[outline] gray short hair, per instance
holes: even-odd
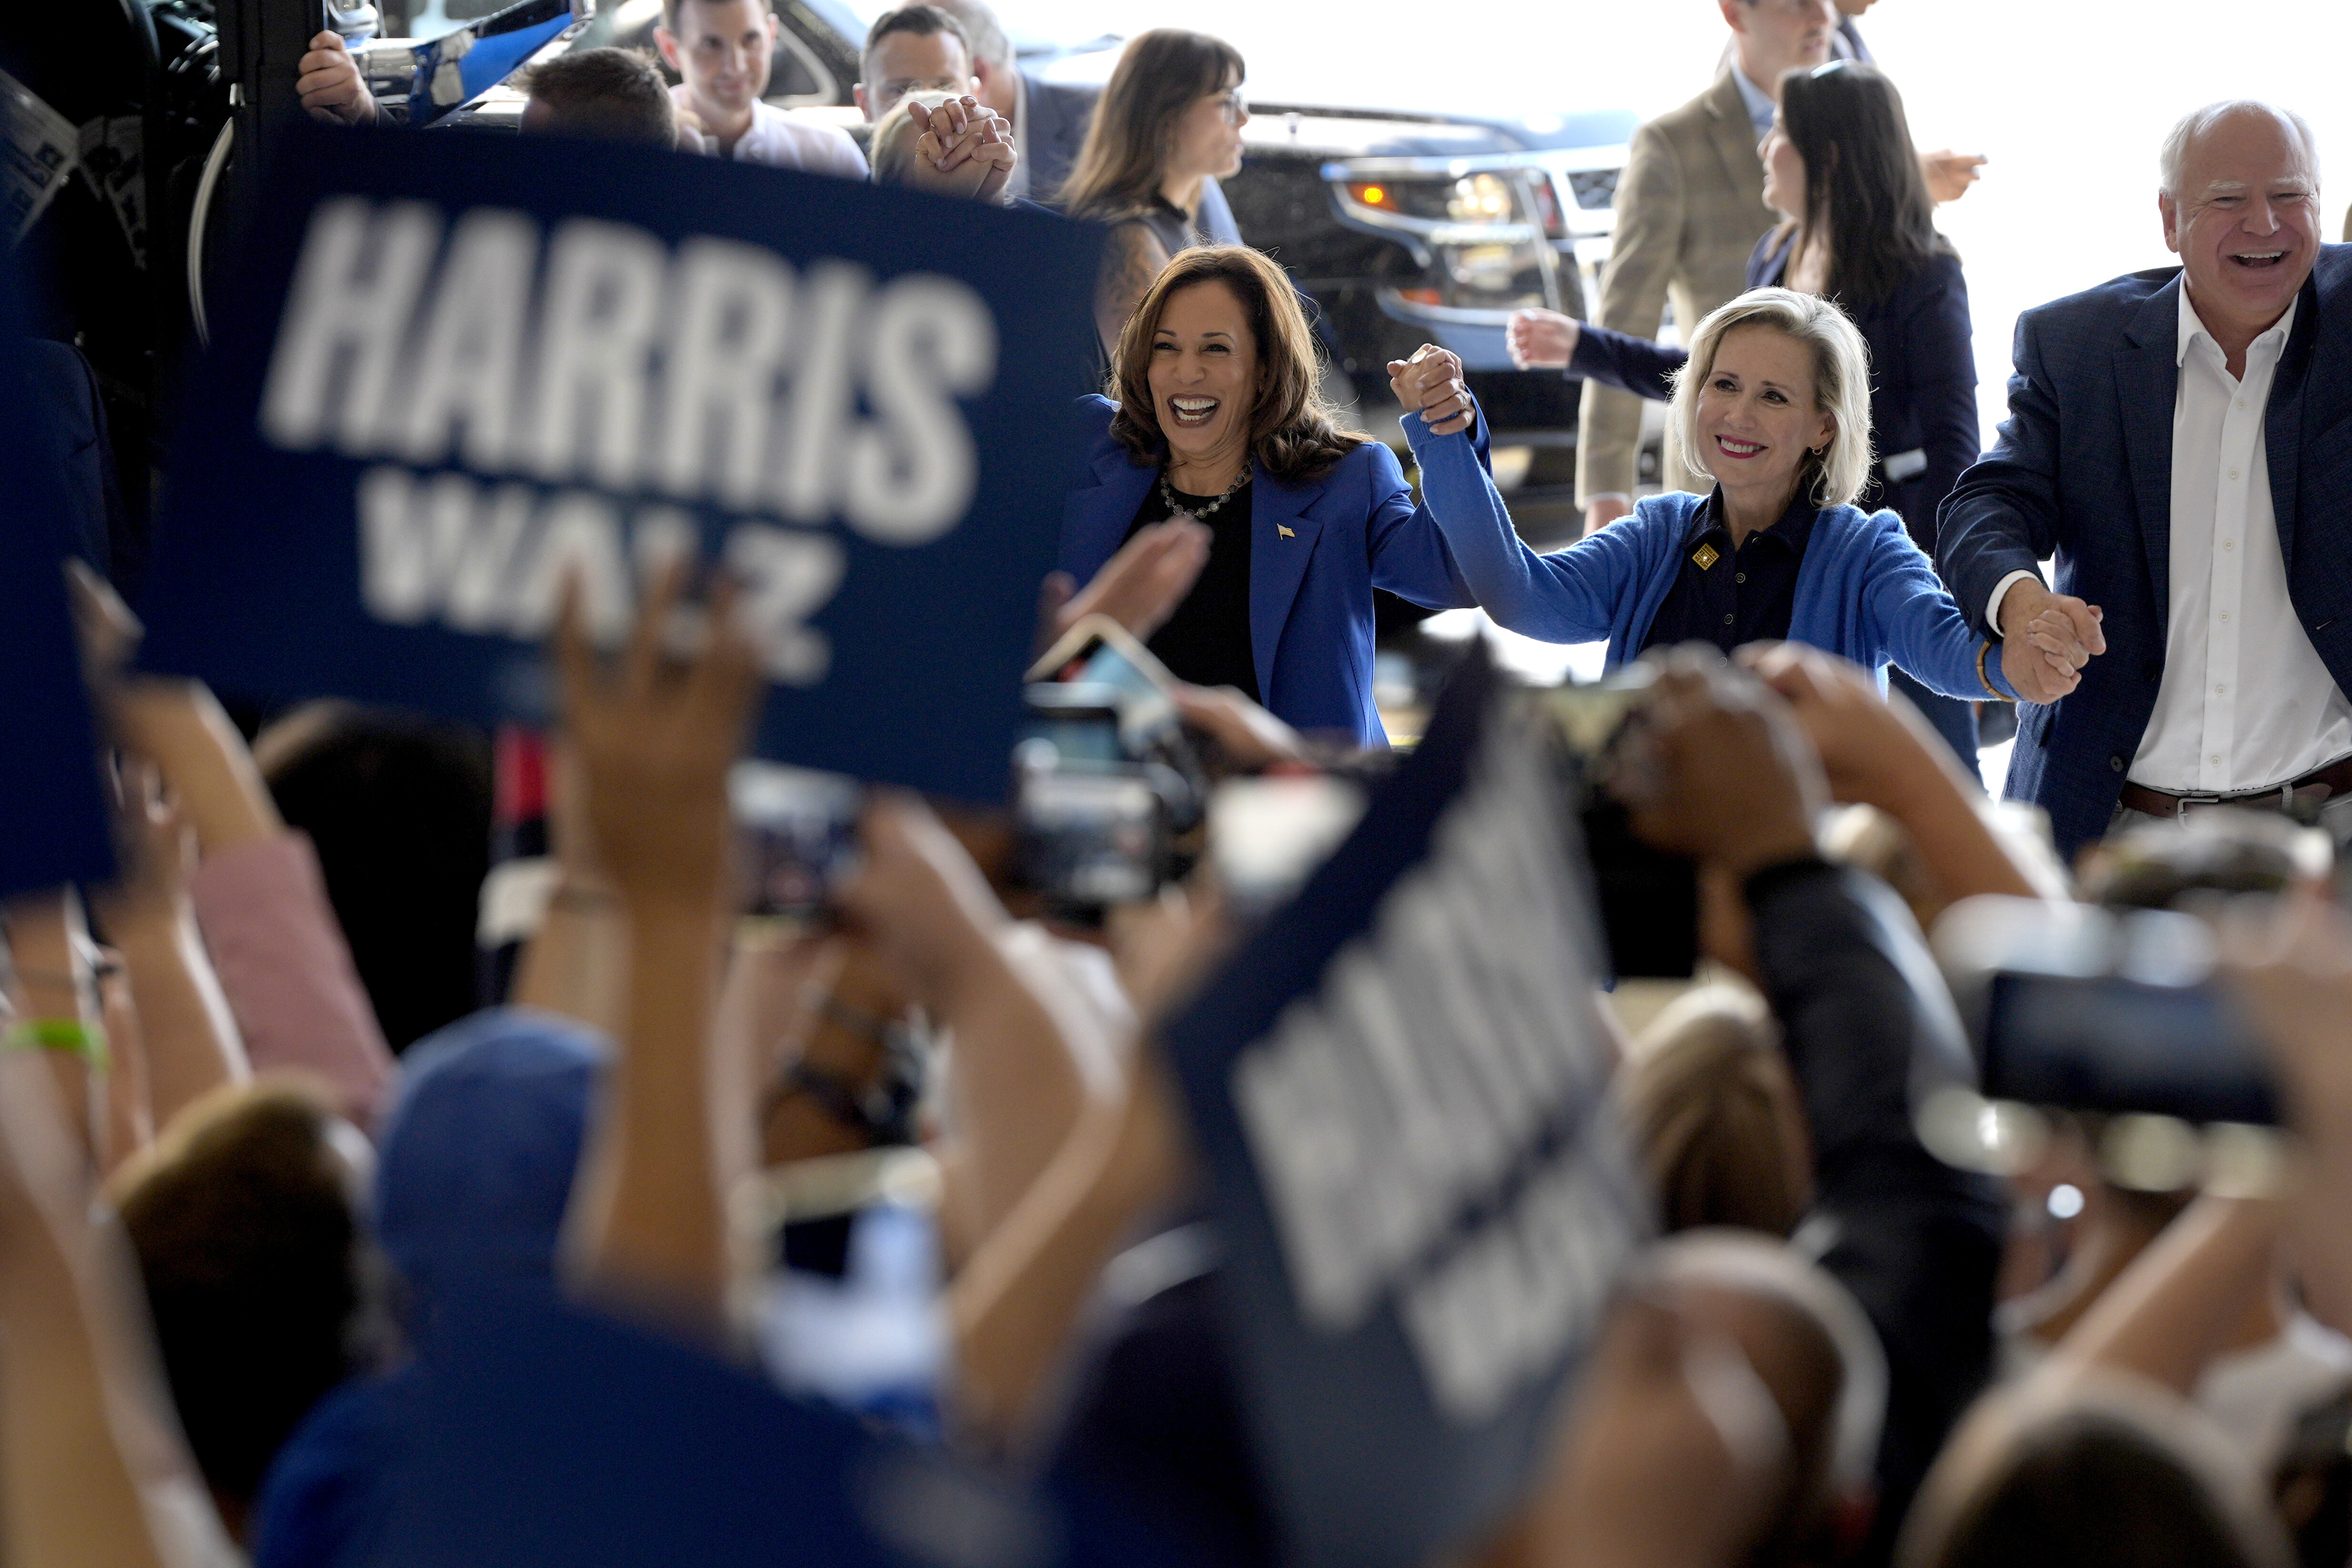
[[[1742,294],[1703,318],[1690,340],[1688,362],[1675,374],[1667,432],[1668,446],[1686,468],[1711,474],[1696,430],[1696,402],[1725,336],[1740,326],[1768,326],[1811,348],[1817,408],[1831,415],[1835,429],[1813,468],[1810,500],[1817,507],[1851,504],[1868,479],[1872,462],[1868,349],[1859,331],[1837,305],[1822,298],[1780,288],[1763,288]]]
[[[992,9],[982,0],[930,0],[937,8],[949,14],[960,23],[969,41],[973,58],[997,68],[1008,67],[1014,62],[1015,50]]]
[[[2185,114],[2168,133],[2159,151],[2160,190],[2179,200],[2180,173],[2189,144],[2225,120],[2244,112],[2266,113],[2289,127],[2296,133],[2315,184],[2319,176],[2319,162],[2315,138],[2308,122],[2297,112],[2262,100],[2238,99],[2210,103]]]

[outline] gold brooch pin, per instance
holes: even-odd
[[[1690,558],[1703,571],[1710,568],[1720,557],[1719,553],[1711,543],[1704,543]]]
[[[1294,531],[1286,526],[1277,525],[1277,532],[1279,537],[1287,539],[1296,537]]]

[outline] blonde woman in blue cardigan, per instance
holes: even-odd
[[[1390,367],[1407,413],[1403,427],[1421,468],[1423,494],[1477,602],[1505,628],[1560,643],[1607,640],[1612,668],[1653,647],[1706,640],[1725,650],[1760,640],[1797,640],[1838,655],[1880,675],[1894,663],[1932,689],[1958,698],[2012,700],[2028,661],[2040,661],[2066,690],[2080,679],[2072,630],[2061,617],[2035,624],[2027,640],[1997,645],[1978,638],[1895,512],[1865,513],[1852,504],[1871,470],[1868,356],[1859,331],[1833,302],[1771,287],[1741,295],[1699,322],[1670,404],[1669,439],[1690,468],[1714,476],[1711,493],[1645,497],[1633,513],[1559,552],[1542,555],[1525,546],[1463,435],[1439,435],[1458,374],[1442,350]]]

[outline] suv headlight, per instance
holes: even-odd
[[[1337,163],[1324,168],[1343,222],[1398,240],[1424,269],[1422,279],[1398,279],[1393,293],[1402,304],[1425,309],[1503,312],[1528,306],[1558,307],[1557,265],[1548,233],[1559,226],[1556,202],[1546,202],[1532,183],[1549,179],[1541,167],[1468,169],[1454,166],[1373,169]]]

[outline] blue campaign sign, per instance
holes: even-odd
[[[776,760],[981,799],[1003,798],[1038,598],[1081,440],[1068,393],[1091,373],[1090,297],[1099,236],[1055,217],[637,147],[471,134],[343,132],[296,126],[274,155],[233,299],[195,384],[151,567],[144,663],[267,701],[331,694],[478,720],[547,718],[551,696],[541,654],[562,581],[576,574],[598,635],[617,641],[656,564],[692,548],[736,574],[772,681],[755,750]]]
[[[1555,1397],[1650,1221],[1605,1087],[1614,1061],[1596,1012],[1600,942],[1578,829],[1538,715],[1507,693],[1479,647],[1454,674],[1421,745],[1376,796],[1356,831],[1162,1033],[1206,1167],[1224,1254],[1221,1294],[1256,1459],[1288,1562],[1312,1568],[1408,1568],[1443,1559],[1512,1504],[1541,1455]]]
[[[112,878],[113,849],[98,761],[97,736],[78,655],[63,572],[70,538],[62,474],[35,432],[45,413],[33,403],[8,259],[0,256],[0,472],[9,476],[0,493],[0,895]]]

